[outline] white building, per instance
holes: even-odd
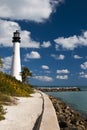
[[[17,31],[13,33],[13,41],[12,39],[13,45],[13,53],[12,62],[11,75],[17,79],[18,80],[22,81],[22,77],[20,73],[21,71],[21,65],[20,52],[20,41],[21,43],[20,39],[20,35],[19,31],[15,30]]]

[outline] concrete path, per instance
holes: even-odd
[[[18,103],[17,105],[9,106],[4,106],[4,108],[8,110],[5,111],[7,112],[5,116],[6,119],[2,121],[0,121],[0,130],[37,130],[33,128],[39,123],[38,128],[38,130],[60,130],[57,120],[57,118],[55,112],[55,111],[51,102],[47,95],[41,92],[42,93],[38,92],[37,92],[33,94],[32,93],[32,97],[26,98],[18,98]],[[40,118],[39,122],[38,123],[39,116]]]
[[[51,101],[46,94],[43,93],[44,101],[44,110],[41,123],[40,130],[60,130],[56,115],[53,105]]]

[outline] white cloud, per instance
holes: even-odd
[[[10,21],[4,20],[0,20],[0,44],[6,47],[10,47],[13,46],[12,42],[13,32],[17,30],[19,30],[21,34],[20,33],[21,37],[21,44],[20,42],[21,47],[28,48],[39,48],[40,47],[40,43],[35,41],[31,38],[31,33],[30,32],[25,30],[21,30],[21,28],[18,23]]]
[[[56,77],[57,79],[66,80],[68,79],[68,75],[57,75]]]
[[[67,69],[62,69],[64,70],[57,70],[56,72],[59,74],[67,74],[71,72]]]
[[[64,60],[65,56],[61,54],[59,55],[52,54],[51,57],[52,57],[57,60]]]
[[[68,79],[68,75],[66,75],[70,73],[71,72],[67,69],[63,69],[61,70],[57,70],[56,73],[60,75],[57,75],[56,78],[58,79],[62,79],[63,81],[63,79],[67,80]],[[62,74],[62,75],[61,76],[61,74]]]
[[[77,47],[78,41],[79,43],[77,36],[73,36],[68,38],[60,37],[59,38],[54,40],[56,43],[65,49],[73,50],[73,49]]]
[[[65,56],[61,54],[59,56],[59,60],[64,60]]]
[[[42,22],[50,17],[51,13],[55,11],[54,10],[56,6],[57,5],[58,5],[62,2],[64,1],[62,0],[14,0],[16,1],[8,0],[0,0],[0,17],[2,18],[6,18],[20,20],[29,20],[37,22]]]
[[[78,74],[83,75],[84,75],[84,72],[83,71]]]
[[[51,45],[50,41],[46,42],[44,41],[42,45],[40,45],[44,48],[47,48],[51,46]]]
[[[80,77],[83,78],[87,78],[87,74],[82,71],[82,72],[79,73]]]
[[[40,43],[35,41],[32,39],[30,34],[32,34],[30,32],[25,30],[26,31],[21,31],[21,47],[28,48],[39,48],[40,47]]]
[[[49,82],[53,81],[53,78],[48,76],[34,76],[33,78],[38,80],[43,81]]]
[[[48,70],[45,70],[46,75],[47,74],[50,74],[52,72]]]
[[[20,26],[15,22],[8,21],[4,20],[0,20],[0,44],[2,44],[2,45],[7,47],[8,46],[12,46],[12,36],[14,31],[16,30],[20,30]]]
[[[49,66],[44,65],[40,66],[43,68],[41,69],[49,69]]]
[[[83,78],[86,78],[87,80],[87,74],[85,74],[80,76]]]
[[[7,57],[3,58],[2,57],[3,64],[3,68],[0,69],[4,72],[8,72],[7,71],[11,70],[11,65],[12,61],[11,63],[12,59],[12,56]]]
[[[81,68],[85,70],[86,68],[87,70],[87,62],[85,62],[79,66],[81,67]]]
[[[60,37],[54,40],[54,41],[58,46],[58,50],[60,46],[61,47],[64,49],[71,50],[73,50],[79,46],[87,46],[87,31],[85,31],[81,34],[83,35],[77,36],[76,35],[65,38],[64,37]],[[55,47],[56,47],[56,46],[55,45]]]
[[[76,59],[82,59],[82,57],[78,55],[74,55],[73,58]]]
[[[28,59],[40,59],[41,57],[39,53],[35,51],[31,51],[28,55],[27,53],[25,57],[26,61]]]
[[[55,44],[55,49],[58,51],[60,47],[58,44]]]

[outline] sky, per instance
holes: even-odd
[[[18,30],[20,31],[21,39],[20,47],[21,53],[21,63],[22,67],[25,66],[29,68],[32,73],[32,77],[28,79],[32,85],[43,86],[87,86],[87,0],[31,0],[14,0],[16,1],[10,0],[0,0],[0,57],[2,57],[3,64],[3,68],[0,70],[2,71],[9,74],[11,73],[12,56],[13,48],[12,38],[15,31]]]

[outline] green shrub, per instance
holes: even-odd
[[[33,87],[32,89],[31,85],[27,84],[23,84],[23,83],[17,80],[13,77],[12,77],[9,75],[5,74],[1,72],[0,73],[0,92],[6,94],[13,96],[29,96],[29,94],[33,92]]]
[[[2,105],[0,105],[0,120],[6,119],[4,118],[4,114],[6,113],[5,110],[4,110]]]

